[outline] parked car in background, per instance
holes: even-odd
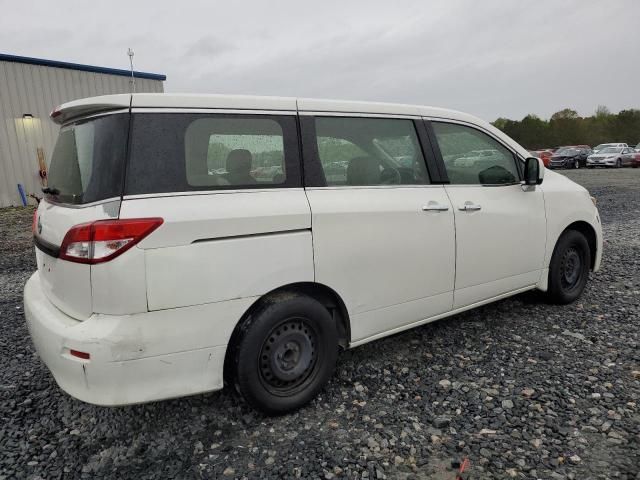
[[[624,166],[631,166],[634,161],[635,150],[629,147],[608,147],[599,151],[598,153],[590,155],[587,159],[587,167],[592,168],[600,166],[605,167],[613,167],[620,168]]]
[[[575,168],[575,169],[586,166],[586,159],[592,152],[591,148],[586,145],[577,145],[575,146],[567,146],[558,148],[551,157],[549,164],[549,168]]]
[[[632,155],[631,167],[636,168],[640,167],[640,149],[635,149],[635,151]]]
[[[542,149],[544,150],[530,150],[529,153],[533,156],[537,158],[540,158],[543,162],[545,167],[548,167],[553,153],[551,150],[547,149]]]
[[[640,152],[640,143],[638,143],[635,147],[636,152]]]
[[[604,148],[613,147],[628,147],[628,144],[624,143],[604,143],[598,145],[592,149],[593,153],[597,153],[604,149]]]

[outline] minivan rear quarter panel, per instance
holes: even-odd
[[[231,195],[225,193],[124,200],[121,211],[121,218],[135,218],[145,216],[163,216],[164,224],[150,237],[138,244],[145,252],[148,304],[150,310],[154,310],[220,301],[263,294],[285,284],[314,280],[310,209],[303,189],[283,189],[271,191],[254,192],[248,191]]]
[[[314,281],[310,207],[302,187],[296,121],[294,115],[253,112],[233,113],[180,111],[156,113],[137,113],[134,109],[130,161],[120,218],[161,217],[165,221],[153,234],[138,245],[145,253],[148,310],[159,310],[256,296],[290,283]]]

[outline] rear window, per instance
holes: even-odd
[[[124,165],[126,152],[127,131],[129,119],[127,114],[114,114],[76,122],[62,127],[52,154],[48,176],[48,186],[53,193],[47,195],[48,198],[60,203],[83,204],[120,196],[122,191]]]
[[[290,116],[212,114],[147,113],[133,114],[131,140],[131,152],[127,171],[126,194],[146,194],[209,190],[271,188],[300,186],[299,157],[295,118]]]

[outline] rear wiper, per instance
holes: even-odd
[[[42,192],[46,194],[57,195],[61,192],[56,188],[54,187],[44,187],[46,188],[42,188]]]

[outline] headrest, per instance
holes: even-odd
[[[376,185],[380,184],[380,170],[376,161],[370,157],[357,157],[350,160],[347,170],[347,184],[357,186]]]
[[[243,149],[236,149],[229,152],[226,161],[226,169],[228,173],[241,173],[248,172],[251,170],[252,160],[252,156],[249,150]]]

